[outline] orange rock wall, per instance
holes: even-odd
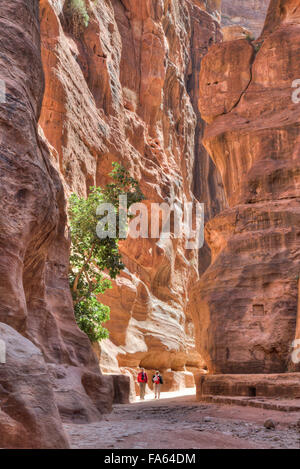
[[[46,143],[38,134],[38,124],[43,98],[44,80],[41,57],[39,18],[39,2],[35,0],[18,0],[1,2],[0,36],[1,42],[0,78],[5,84],[5,99],[0,105],[0,186],[2,205],[0,213],[1,234],[0,239],[0,337],[6,344],[7,352],[6,363],[0,366],[0,447],[30,447],[57,448],[68,447],[68,442],[61,425],[61,419],[88,421],[100,419],[103,412],[108,412],[111,408],[113,396],[113,381],[100,374],[96,357],[85,334],[78,329],[74,319],[73,307],[68,284],[69,238],[66,226],[65,197],[59,174],[55,168]]]
[[[222,27],[235,26],[242,26],[251,32],[256,38],[260,35],[263,26],[270,0],[222,0]]]
[[[52,149],[52,153],[64,182],[66,193],[74,191],[84,196],[90,186],[105,184],[113,161],[119,161],[138,179],[148,202],[192,201],[194,197],[207,204],[206,218],[218,212],[224,197],[219,187],[221,183],[214,165],[201,144],[203,126],[198,109],[198,81],[201,60],[209,45],[221,39],[219,24],[219,2],[210,2],[206,12],[203,2],[193,1],[119,0],[86,2],[90,18],[88,27],[77,37],[66,20],[66,2],[41,0],[42,57],[46,78],[46,86],[40,121],[41,128]],[[201,359],[194,346],[194,326],[187,308],[189,287],[198,277],[198,254],[196,250],[186,250],[183,240],[138,239],[121,242],[121,249],[126,268],[102,301],[111,307],[111,319],[108,325],[110,340],[102,344],[101,364],[105,371],[118,371],[119,367],[137,368],[141,364],[150,369],[160,368],[183,372],[201,366]],[[209,265],[209,251],[205,245],[199,268],[203,270]]]
[[[87,28],[76,28],[66,13],[67,1],[45,0],[18,0],[1,3],[0,35],[1,41],[0,78],[6,84],[6,102],[0,104],[1,231],[0,242],[0,338],[7,338],[7,364],[0,367],[0,447],[69,447],[60,420],[93,421],[112,408],[115,378],[101,375],[98,360],[106,372],[121,372],[135,378],[139,364],[150,370],[161,368],[168,389],[194,385],[193,376],[204,364],[213,372],[231,373],[280,372],[295,368],[290,362],[290,346],[294,337],[299,338],[299,319],[297,315],[299,263],[299,106],[291,102],[292,80],[300,78],[299,57],[300,5],[294,0],[272,0],[261,38],[252,44],[243,39],[220,43],[220,0],[110,0],[86,1],[90,20]],[[112,161],[120,161],[139,181],[148,202],[200,201],[205,203],[206,243],[200,251],[185,249],[184,240],[128,240],[120,244],[126,269],[102,300],[111,306],[110,338],[95,355],[86,336],[76,327],[68,284],[69,240],[66,212],[66,197],[73,191],[85,196],[90,186],[106,184]],[[263,11],[255,7],[254,21],[237,1],[236,13],[257,27]]]
[[[195,288],[194,300],[195,304],[194,313],[199,350],[207,361],[209,370],[216,373],[269,373],[284,372],[295,367],[290,362],[291,345],[296,333],[299,263],[300,189],[300,134],[299,130],[300,106],[292,101],[292,82],[300,77],[299,46],[300,29],[299,4],[295,1],[279,1],[271,3],[262,38],[251,44],[245,39],[213,45],[203,61],[201,71],[199,109],[209,124],[204,135],[204,143],[222,177],[228,208],[206,224],[206,238],[212,252],[212,263]]]
[[[290,363],[290,347],[294,338],[299,338],[299,203],[299,125],[300,107],[291,101],[292,81],[300,78],[299,53],[300,12],[297,0],[272,0],[261,38],[252,44],[243,39],[220,43],[220,0],[102,0],[86,2],[90,19],[87,29],[76,29],[66,14],[67,1],[45,0],[2,1],[0,28],[1,45],[0,78],[6,84],[6,102],[0,104],[0,167],[2,207],[0,215],[0,338],[7,338],[7,364],[0,367],[0,447],[69,447],[61,420],[94,421],[110,410],[114,397],[114,379],[100,374],[98,360],[106,371],[122,372],[135,377],[139,364],[150,370],[162,369],[168,389],[193,385],[193,374],[206,364],[212,373],[275,373],[297,368]],[[95,355],[86,336],[76,327],[68,284],[69,240],[66,212],[66,197],[73,191],[85,196],[90,186],[105,184],[112,160],[121,162],[139,180],[148,203],[198,200],[205,203],[206,243],[200,251],[185,249],[184,240],[128,240],[120,244],[126,269],[102,300],[111,306],[110,338]],[[258,13],[253,22],[238,1],[236,13],[258,27]]]

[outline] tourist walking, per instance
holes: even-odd
[[[160,392],[161,386],[163,383],[163,379],[159,371],[156,371],[152,378],[152,382],[154,383],[154,387],[155,399],[160,399]]]
[[[146,383],[147,385],[148,379],[147,373],[146,373],[144,368],[143,367],[141,371],[138,375],[137,381],[138,381],[140,389],[140,399],[143,400],[145,399]]]

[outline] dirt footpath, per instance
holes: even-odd
[[[300,428],[297,424],[300,419],[300,412],[289,413],[255,408],[215,404],[206,404],[196,401],[194,396],[186,396],[154,401],[145,401],[123,406],[119,405],[114,407],[113,413],[105,417],[103,421],[87,425],[69,424],[64,425],[69,436],[72,448],[119,449],[236,449],[272,448],[281,449],[289,448],[300,449]],[[264,422],[268,419],[272,419],[276,425],[275,429],[269,430],[264,427]]]

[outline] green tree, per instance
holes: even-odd
[[[70,272],[69,277],[74,306],[76,320],[79,326],[88,336],[92,342],[108,337],[108,331],[101,325],[109,319],[110,309],[98,301],[97,297],[111,287],[111,282],[107,275],[103,275],[104,271],[114,280],[124,267],[119,250],[119,236],[120,230],[125,228],[119,224],[119,216],[123,210],[119,205],[119,195],[127,195],[127,209],[134,203],[142,201],[144,197],[137,181],[118,163],[113,163],[113,169],[110,175],[113,181],[104,187],[91,187],[87,198],[79,197],[75,194],[71,195],[69,212],[71,232],[71,241]],[[113,204],[116,216],[116,237],[101,239],[97,236],[96,229],[98,222],[104,217],[97,215],[97,208],[102,203],[109,203]],[[128,220],[123,216],[124,224]]]

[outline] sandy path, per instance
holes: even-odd
[[[126,449],[179,449],[252,448],[300,448],[300,433],[296,424],[300,418],[300,412],[289,413],[246,407],[202,403],[195,400],[195,396],[188,395],[180,397],[168,396],[158,401],[148,400],[128,405],[116,405],[111,415],[106,416],[103,421],[87,425],[65,424],[73,448]],[[271,418],[276,424],[276,430],[266,430],[263,425],[265,420]]]

